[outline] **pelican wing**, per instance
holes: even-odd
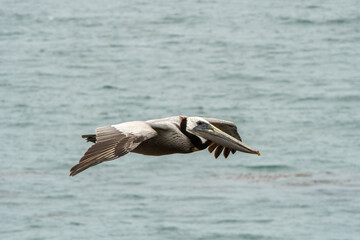
[[[78,164],[71,168],[70,172],[70,176],[74,176],[90,167],[94,166],[102,162],[107,161],[113,160],[126,154],[130,152],[136,148],[140,143],[157,135],[157,132],[146,122],[137,121],[135,122],[129,122],[110,126],[100,127],[96,129],[96,140],[95,144],[91,146],[80,160]]]
[[[213,118],[203,118],[219,129],[233,137],[241,141],[243,141],[242,140],[237,130],[237,126],[232,122],[224,120]],[[226,148],[219,148],[219,147],[220,146],[213,142],[209,147],[208,149],[211,154],[217,146],[217,151],[214,155],[216,159],[221,153],[223,149],[224,149],[224,153],[223,154],[226,159],[231,151],[233,155],[236,151],[236,150],[231,149],[224,147]]]

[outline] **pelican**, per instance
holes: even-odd
[[[125,155],[130,152],[147,155],[157,156],[178,153],[189,153],[206,149],[211,153],[215,150],[214,155],[217,159],[222,152],[226,159],[231,151],[233,154],[237,151],[247,153],[260,155],[259,151],[254,150],[243,142],[238,133],[236,125],[229,121],[212,118],[193,117],[181,116],[175,116],[166,118],[144,121],[132,121],[109,126],[97,127],[96,134],[82,135],[88,142],[95,143],[88,149],[78,163],[70,169],[70,176],[74,176],[90,167],[94,166],[102,162],[113,160]]]

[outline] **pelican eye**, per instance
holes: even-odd
[[[202,121],[198,121],[197,124],[199,125],[203,125],[203,122]]]

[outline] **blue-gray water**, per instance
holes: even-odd
[[[146,1],[9,1],[0,1],[0,162],[0,239],[260,239],[359,239],[360,233],[360,8],[360,1]],[[131,154],[114,161],[101,164],[73,177],[68,176],[69,171],[90,145],[80,138],[81,134],[93,133],[96,127],[134,120],[145,120],[181,114],[221,118],[236,122],[244,142],[263,152],[261,157],[238,153],[225,160],[221,158],[216,160],[206,151],[191,154],[154,157]]]

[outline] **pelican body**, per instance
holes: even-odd
[[[94,143],[85,153],[78,163],[70,171],[70,176],[74,176],[90,167],[105,161],[113,160],[122,156],[130,152],[147,155],[158,156],[179,153],[190,153],[208,148],[211,154],[215,149],[214,155],[216,159],[222,153],[226,159],[231,151],[233,154],[237,151],[260,155],[260,152],[255,150],[243,143],[237,131],[237,126],[233,123],[228,121],[212,118],[176,116],[166,118],[144,121],[137,121],[127,122],[109,126],[100,127],[96,129],[96,134],[82,135],[87,141]]]

